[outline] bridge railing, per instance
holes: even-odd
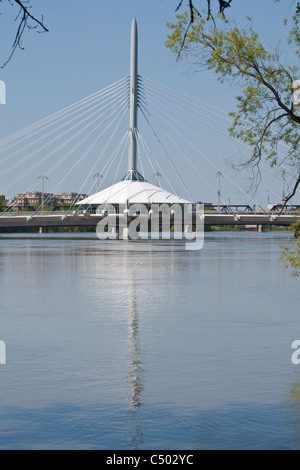
[[[73,211],[38,211],[18,212],[8,211],[6,212],[1,212],[0,214],[0,218],[3,217],[30,217],[39,216],[37,217],[44,216],[51,216],[51,215],[55,216],[59,216],[72,215]]]
[[[7,217],[22,217],[26,218],[46,216],[58,216],[65,217],[63,216],[86,215],[90,215],[95,214],[94,210],[73,209],[75,210],[57,211],[38,211],[18,212],[14,211],[0,212],[0,218]],[[299,216],[299,212],[295,210],[285,210],[281,213],[277,210],[268,211],[258,210],[252,211],[254,210],[235,210],[221,211],[206,209],[204,214],[219,216],[230,215],[234,216],[238,215],[243,216],[253,215],[258,216],[285,216]]]
[[[281,214],[279,210],[273,211],[223,211],[209,210],[205,210],[205,214],[214,215],[243,215],[248,216],[246,215],[265,216],[272,215],[276,216],[283,215],[299,215],[298,211],[283,211]]]

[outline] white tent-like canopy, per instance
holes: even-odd
[[[167,191],[157,186],[151,184],[145,181],[131,181],[125,180],[111,186],[98,193],[95,194],[77,203],[77,205],[86,206],[95,205],[112,204],[110,205],[123,204],[129,206],[133,204],[143,204],[147,205],[152,204],[186,204],[190,202]]]

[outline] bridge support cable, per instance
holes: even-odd
[[[163,170],[156,159],[151,151],[150,147],[145,140],[141,134],[139,134],[139,138],[143,148],[148,161],[149,162],[153,172],[155,173],[156,171],[154,167],[152,162],[156,162],[155,163],[161,172],[168,184],[173,194],[177,195],[176,191],[172,185],[168,177]]]
[[[141,108],[141,110],[143,115],[145,119],[149,125],[160,146],[162,149],[164,154],[167,158],[172,167],[180,181],[184,188],[187,194],[191,201],[193,200],[193,199],[188,189],[174,163],[168,153],[166,149],[156,131],[147,117]]]
[[[151,96],[156,98],[156,101],[161,103],[162,101],[178,110],[181,114],[184,113],[189,115],[194,120],[196,120],[206,126],[209,127],[218,133],[236,143],[237,140],[228,134],[221,131],[217,128],[200,119],[197,115],[204,116],[206,120],[213,122],[219,126],[227,129],[232,124],[232,120],[228,117],[228,113],[217,108],[212,107],[198,100],[195,100],[187,96],[151,81],[152,80],[144,79],[146,84],[145,88]],[[252,152],[253,150],[247,143],[238,141],[241,146]],[[289,171],[291,170],[282,163],[280,168],[284,167],[291,177],[294,178],[294,174]],[[208,108],[212,108],[222,113],[227,114],[227,117],[223,116],[212,111]],[[286,154],[278,150],[278,154],[283,158],[287,158]],[[204,115],[198,111],[199,108],[208,114]],[[209,133],[202,128],[202,132],[212,137]],[[226,142],[222,142],[223,146],[229,147]],[[228,126],[224,125],[224,121],[228,121]],[[216,117],[220,118],[223,122],[219,122]],[[210,113],[214,117],[208,117]],[[220,141],[214,136],[214,140]],[[201,105],[208,106],[205,108]],[[188,113],[189,110],[192,113]],[[245,128],[246,130],[250,128]]]
[[[203,176],[200,170],[182,150],[170,136],[167,132],[165,135],[185,159],[193,168],[196,172],[209,187],[214,190],[211,184],[209,184],[208,178]],[[262,210],[264,210],[260,206],[256,199],[247,192],[239,185],[222,169],[222,173],[227,180],[228,180],[231,185],[235,186],[239,193],[242,193],[249,199],[257,206]],[[219,171],[219,166],[210,159],[186,138],[181,134],[177,132],[180,137],[196,152],[206,161],[212,166],[213,166],[216,171]],[[174,131],[175,127],[171,126],[168,121],[164,119],[163,121]],[[223,158],[223,154],[213,147],[211,148],[217,153],[219,153],[220,158]],[[221,197],[222,203],[223,205],[227,205],[227,204],[223,197]],[[188,131],[188,128],[185,129]]]
[[[186,155],[182,150],[174,141],[170,136],[170,133],[163,130],[166,126],[174,133],[177,135],[189,146],[212,166],[217,170],[221,169],[216,164],[205,156],[203,152],[200,151],[199,148],[192,144],[190,140],[185,136],[192,133],[193,137],[203,142],[199,135],[194,134],[189,127],[185,126],[182,121],[183,121],[182,116],[180,121],[174,118],[174,114],[179,115],[172,110],[172,112],[167,108],[168,113],[164,110],[165,106],[160,103],[159,107],[155,105],[149,99],[149,108],[155,115],[156,122],[157,124],[159,119],[164,125],[160,126],[160,130],[176,148],[186,160],[200,176],[204,179],[203,176],[199,170],[195,165]],[[243,192],[249,199],[249,194],[244,191],[241,187],[234,182],[226,173],[225,176],[240,192]],[[222,153],[214,147],[209,144],[205,143],[207,145],[216,153],[217,153],[223,158]],[[184,133],[180,133],[177,128],[183,128]],[[257,204],[257,202],[252,196],[251,200]],[[170,123],[175,121],[176,127]],[[206,179],[205,179],[208,184],[207,177]],[[166,118],[163,117],[164,114]]]
[[[119,163],[116,171],[114,179],[116,178],[116,175],[123,158],[127,149],[127,145],[129,141],[130,136],[130,132],[128,131],[127,131],[120,142],[115,150],[111,155],[109,160],[106,163],[104,167],[101,171],[104,174],[102,182],[104,182],[109,173],[109,172],[111,168],[115,162],[116,158],[120,152],[120,151],[123,146],[123,149],[121,153],[121,158],[119,159]],[[112,194],[113,188],[112,184],[111,187],[111,191],[109,192],[108,199],[109,199]],[[92,204],[89,204],[88,209],[90,208]]]
[[[123,93],[120,99],[116,100],[109,105],[105,105],[108,109],[103,112],[99,115],[99,111],[95,112],[51,140],[41,147],[39,147],[21,160],[11,165],[8,169],[3,171],[0,177],[1,178],[11,171],[12,171],[22,164],[26,163],[36,155],[41,156],[41,152],[49,147],[79,127],[79,130],[71,135],[68,139],[64,140],[60,145],[56,147],[49,153],[41,158],[28,168],[28,164],[26,171],[20,175],[11,182],[2,188],[2,192],[5,191],[14,184],[20,181],[34,169],[43,164],[50,158],[85,132],[88,131],[88,135],[83,138],[72,150],[73,151],[79,147],[84,142],[97,130],[115,115],[119,116],[121,112],[128,109],[127,97],[127,93]],[[89,130],[95,123],[98,124]],[[90,118],[96,116],[94,120]],[[82,125],[86,122],[88,123],[84,126]],[[101,136],[105,133],[103,132]]]
[[[61,131],[62,129],[75,121],[79,121],[71,127],[68,127],[67,130],[60,134],[50,141],[46,141],[46,144],[39,148],[35,151],[34,155],[41,150],[48,147],[53,143],[57,141],[85,123],[91,119],[91,117],[96,116],[101,110],[101,114],[97,117],[100,118],[106,115],[106,112],[111,110],[115,106],[116,106],[121,102],[125,102],[126,98],[126,91],[118,92],[114,99],[109,99],[105,100],[106,104],[99,109],[99,105],[94,106],[93,108],[81,113],[76,117],[54,129],[48,133],[40,137],[34,141],[24,146],[10,154],[6,157],[0,159],[2,164],[7,160],[16,156],[28,149],[48,138],[48,137]],[[13,169],[25,161],[27,157],[26,157],[19,161],[12,167]],[[29,158],[34,154],[30,151]],[[95,109],[97,110],[91,114],[90,112],[94,110]],[[6,173],[1,172],[1,177]],[[81,119],[83,116],[87,116],[83,120]]]
[[[159,90],[164,93],[174,97],[175,99],[184,101],[195,107],[200,109],[205,112],[215,116],[221,118],[222,121],[227,121],[232,126],[232,119],[228,117],[228,111],[223,110],[197,99],[191,97],[185,94],[172,89],[147,78],[143,77],[144,82],[155,90]],[[240,117],[240,122],[245,123],[245,129],[248,130],[250,129],[246,126],[253,124],[251,122],[244,119]],[[284,147],[290,149],[288,145],[283,142],[281,142],[278,144]],[[275,132],[270,131],[271,133],[275,134]],[[216,110],[218,113],[217,115]]]
[[[228,131],[228,125],[224,125],[223,121],[227,120],[228,124],[232,125],[232,120],[219,116],[223,120],[220,122],[215,119],[198,112],[196,109],[186,105],[184,102],[176,101],[173,97],[171,101],[167,95],[163,95],[161,92],[157,94],[151,87],[147,89],[149,93],[148,97],[149,101],[152,99],[157,103],[161,104],[163,103],[170,108],[174,108],[177,112],[174,113],[181,117],[183,113],[189,117],[187,118],[190,124],[193,124],[193,121],[196,121],[211,129],[215,131],[219,134],[237,144],[237,142],[247,150],[253,150],[249,145],[244,142],[236,141],[238,140],[228,134],[228,132],[222,132],[214,125],[207,123],[208,120],[215,124],[220,126]],[[232,150],[232,148],[225,142],[218,139],[210,134],[202,128],[202,132],[220,143],[228,148]],[[207,121],[201,120],[198,116],[204,117]],[[217,116],[214,112],[213,116]],[[281,153],[281,157],[285,155]]]
[[[173,112],[169,114],[163,110],[161,105],[160,108],[152,103],[154,109],[157,117],[162,120],[168,126],[182,139],[188,144],[191,145],[189,140],[188,140],[183,136],[189,134],[193,137],[197,139],[203,144],[212,150],[217,154],[223,159],[224,155],[217,149],[206,141],[205,141],[197,134],[191,131],[191,127],[188,127],[183,124],[183,121],[187,121],[188,126],[192,126],[191,125],[196,127],[194,122],[192,122],[183,116]],[[169,134],[165,133],[166,137],[171,140],[174,145],[181,154],[187,159],[187,157],[171,138]],[[281,197],[280,196],[262,183],[263,188],[264,187],[271,192],[277,197]],[[237,150],[230,146],[226,145],[232,152],[238,155]],[[268,172],[271,176],[276,177],[276,176],[263,167],[262,166],[262,170]],[[210,138],[210,142],[216,140],[212,134],[208,134]],[[184,135],[178,132],[178,128],[182,127],[184,131]],[[176,126],[171,126],[170,121],[175,121]],[[173,115],[177,115],[181,120],[176,120]],[[163,113],[166,117],[166,119],[161,118]],[[193,165],[194,169],[196,168],[188,158],[189,163]],[[239,171],[246,172],[245,168]],[[202,178],[203,180],[207,182],[206,178]],[[218,171],[221,169],[217,166]],[[226,143],[220,142],[224,145]],[[202,176],[200,172],[197,173]],[[204,131],[201,129],[201,133]],[[244,191],[245,194],[249,194],[247,193]],[[197,128],[198,132],[200,130]],[[201,153],[202,157],[204,155]],[[210,160],[208,161],[212,164]]]
[[[141,173],[144,179],[146,178],[146,174],[144,168],[143,162],[141,149],[140,146],[140,135],[138,130],[137,132],[137,143],[138,157],[141,168]]]
[[[118,144],[114,151],[110,153],[110,156],[103,168],[100,170],[100,174],[104,177],[102,179],[101,186],[104,183],[108,173],[116,157],[122,146],[124,147],[121,157],[120,157],[117,169],[115,173],[114,182],[118,172],[124,156],[125,151],[129,136],[129,132],[127,131]],[[115,129],[106,145],[102,150],[97,159],[93,165],[90,171],[79,190],[79,193],[85,192],[90,195],[96,183],[95,180],[87,191],[84,189],[88,181],[92,179],[92,175],[99,167],[100,163],[105,155],[108,149],[120,126],[121,120],[119,124]],[[126,111],[122,118],[123,119],[127,113]]]
[[[189,125],[193,125],[196,127],[195,123],[192,120],[192,122],[181,114],[172,112],[169,116],[167,113],[163,113],[167,116],[167,121],[165,120],[163,121],[169,123],[169,119],[172,119],[178,126],[182,126],[186,132],[190,133],[193,137],[197,138],[199,141],[219,155],[224,158],[223,154],[214,147],[210,145],[207,141],[205,141],[199,137],[199,134],[192,133],[192,132],[190,127],[183,127],[182,120],[186,120]],[[231,146],[222,141],[222,142],[214,136],[201,128],[201,132],[209,136],[211,142],[216,141],[220,143],[227,148],[233,153],[240,157],[240,154]],[[263,166],[261,166],[261,170],[267,173],[271,176],[279,181],[281,181],[279,177]],[[260,181],[261,186],[265,188],[275,196],[280,198],[281,196],[273,191],[261,182]],[[174,114],[178,116],[180,119],[179,121],[175,120]],[[239,170],[243,172],[247,172],[244,168]],[[173,127],[173,130],[176,130],[176,127]],[[167,133],[167,136],[170,140],[170,137]],[[159,114],[161,118],[160,114],[162,111],[160,110]],[[178,150],[181,151],[178,146],[177,147]],[[206,182],[208,181],[204,178],[203,178]],[[197,128],[198,132],[200,130]],[[158,107],[155,108],[158,109]]]
[[[85,111],[81,109],[79,114],[65,122],[59,126],[56,126],[57,123],[61,121],[55,122],[55,127],[50,132],[41,135],[38,139],[31,141],[27,144],[4,157],[0,158],[2,164],[16,156],[23,153],[27,150],[33,147],[43,141],[47,141],[46,142],[46,147],[68,134],[78,127],[82,126],[83,123],[88,121],[92,116],[97,115],[98,112],[102,112],[101,116],[105,116],[105,110],[109,110],[116,103],[118,103],[118,98],[125,98],[126,94],[126,89],[124,88],[117,91],[113,97],[108,97],[99,103],[94,104]],[[55,139],[51,141],[47,140],[52,134],[56,135]],[[62,129],[68,127],[65,132],[57,135]],[[78,121],[73,127],[69,127],[72,123]],[[19,162],[16,163],[19,164],[23,162],[24,158]],[[75,113],[73,113],[67,117],[70,118]],[[2,152],[7,151],[6,147]],[[95,110],[96,110],[92,115],[91,112]],[[46,148],[43,146],[38,149]],[[82,119],[85,115],[86,119]],[[53,127],[53,122],[50,126]],[[14,144],[9,147],[15,146]]]
[[[187,162],[200,177],[207,186],[209,186],[212,191],[216,190],[209,182],[208,180],[202,173],[199,169],[191,160],[182,149],[170,136],[168,132],[161,130],[166,138],[168,139],[184,158]],[[216,165],[210,160],[196,147],[187,139],[181,134],[172,126],[168,120],[162,118],[161,111],[159,113],[155,113],[156,117],[162,120],[164,124],[168,126],[172,131],[175,131],[178,136],[185,141],[186,145],[187,144],[202,157],[211,165],[218,169],[217,165]],[[223,204],[227,203],[222,199]],[[233,181],[228,177],[231,183]]]
[[[12,147],[2,148],[11,143],[13,147],[17,145],[21,142],[32,137],[33,136],[49,127],[55,123],[67,118],[71,115],[84,109],[94,103],[99,102],[108,96],[114,93],[125,86],[128,87],[128,77],[126,77],[101,90],[96,92],[81,100],[45,118],[7,137],[0,140],[0,153]]]
[[[111,135],[115,135],[124,117],[127,113],[127,106],[124,106],[120,112],[109,124],[102,133],[100,133],[88,148],[81,156],[76,162],[71,165],[69,170],[64,175],[54,188],[52,188],[52,192],[56,192],[62,185],[66,180],[78,166],[78,165],[82,163],[89,157],[91,152],[95,147],[104,134],[119,120],[119,125],[115,129],[114,133]],[[69,156],[73,154],[76,149],[77,151],[78,145],[76,147],[66,154],[64,158],[56,163],[47,173],[47,175],[51,175]],[[88,136],[87,136],[80,142],[80,146],[85,142]],[[45,204],[50,201],[51,195],[45,200]],[[123,115],[121,115],[123,110]],[[81,191],[79,189],[79,194]]]
[[[52,187],[52,193],[58,190],[61,185],[66,179],[75,169],[82,162],[89,156],[91,151],[95,146],[107,130],[109,130],[119,117],[120,117],[121,111],[114,119],[113,121],[109,123],[105,130],[99,135],[98,135],[94,141],[90,146],[81,156],[77,161],[69,166],[69,170],[64,175],[56,185],[54,189]],[[62,164],[87,140],[91,133],[84,136],[82,140],[74,147],[70,151],[66,153],[62,159],[54,163],[52,167],[47,170],[47,175],[50,175]],[[50,195],[45,201],[46,205],[49,201]],[[127,106],[125,106],[125,112],[123,116],[127,113]],[[92,135],[97,129],[96,127],[92,132]],[[124,112],[124,106],[122,110]]]
[[[70,128],[69,128],[64,132],[60,134],[50,141],[46,142],[43,146],[37,148],[34,152],[30,152],[27,156],[20,160],[10,167],[5,171],[2,171],[0,177],[2,177],[10,171],[14,169],[21,164],[25,162],[30,158],[51,145],[61,139],[74,130],[79,127],[80,127],[92,117],[98,114],[98,110],[91,115],[87,116],[85,119],[80,121],[76,124]],[[110,111],[116,106],[125,102],[125,93],[121,98],[121,99],[114,103],[109,107],[109,104],[104,107],[108,107]],[[103,117],[106,119],[107,115],[105,110],[102,114],[98,115],[95,120],[91,121],[85,129],[95,122]],[[34,144],[29,144],[29,145],[20,149],[11,156],[15,156],[22,152]],[[61,127],[60,127],[54,131],[55,132],[60,131]],[[73,137],[79,135],[77,134],[73,134],[72,138]],[[42,138],[49,137],[47,135]],[[3,163],[4,159],[0,161]],[[52,132],[48,135],[51,135],[53,132]]]
[[[137,142],[140,158],[142,154],[141,151],[141,147],[143,148],[145,154],[149,164],[151,168],[153,173],[155,173],[155,167],[154,169],[153,163],[151,159],[147,153],[146,151],[145,153],[145,148],[143,144],[143,140],[141,135],[142,134],[138,133],[138,137]],[[142,162],[142,158],[141,158],[142,172],[143,177],[145,174],[145,173]],[[140,145],[141,143],[141,146]]]
[[[115,162],[116,158],[117,157],[119,153],[121,148],[123,147],[122,155],[120,160],[119,165],[123,157],[126,149],[126,144],[128,140],[129,133],[127,131],[112,153],[111,153],[109,158],[104,166],[101,170],[101,174],[103,174],[102,184],[104,183],[108,173]],[[80,187],[79,193],[83,192],[83,188],[89,179],[91,179],[92,171],[93,170],[91,170],[82,187],[81,189]],[[68,209],[68,210],[66,214],[68,214],[78,208],[73,205]],[[95,182],[94,181],[87,192],[89,195],[91,191],[95,184]],[[89,209],[91,205],[90,205],[86,208]],[[94,165],[93,172],[95,168],[95,166]]]
[[[172,143],[193,168],[196,172],[201,178],[207,186],[208,185],[214,192],[214,188],[215,189],[203,175],[196,166],[186,155],[178,145],[171,138],[169,134],[162,131],[164,134]],[[151,154],[151,158],[148,157],[149,153],[145,152],[148,159],[151,163],[151,159],[156,162],[156,163],[159,167],[170,187],[173,193],[176,194],[176,191],[171,184],[168,178],[162,169],[162,168],[158,163],[153,154],[151,151],[149,146],[147,146],[148,150]],[[143,137],[140,135],[139,137],[143,140],[144,144],[144,148],[146,149],[146,145],[147,145]],[[155,173],[155,171],[152,165],[152,169]],[[166,123],[165,119],[164,122]],[[170,126],[169,122],[168,125]]]
[[[188,113],[178,106],[174,105],[174,103],[169,103],[165,100],[159,99],[155,97],[153,100],[153,95],[148,93],[148,104],[150,111],[155,107],[158,111],[155,116],[162,120],[162,114],[168,117],[166,122],[166,120],[163,121],[168,125],[170,125],[170,119],[176,123],[177,129],[179,125],[184,128],[184,134],[191,133],[190,127],[193,126],[197,128],[198,134],[192,133],[194,138],[196,138],[201,142],[223,158],[225,157],[217,149],[201,139],[199,136],[199,127],[196,127],[196,121],[195,116]],[[228,148],[233,152],[239,155],[236,149],[235,149],[224,142],[219,140],[214,136],[201,128],[201,133],[207,134],[210,138],[211,142],[217,141]],[[182,121],[186,121],[189,127],[185,127]],[[173,109],[181,110],[181,115]],[[171,129],[178,134],[175,127]],[[174,115],[178,116],[179,121],[175,119]],[[268,173],[274,177],[277,176],[270,172]],[[263,184],[261,185],[264,186],[270,191],[273,192]],[[214,130],[218,131],[218,129],[214,127]],[[265,167],[261,169],[265,172]],[[154,102],[157,103],[157,106],[154,105]],[[182,133],[180,138],[183,138]],[[168,134],[167,136],[169,139],[170,137]],[[202,120],[201,123],[205,124]],[[188,117],[185,116],[186,113]]]

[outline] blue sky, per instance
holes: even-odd
[[[5,80],[7,87],[7,104],[0,107],[0,139],[105,87],[129,74],[130,29],[133,16],[137,17],[139,32],[139,70],[141,75],[226,111],[232,110],[235,105],[235,97],[238,91],[218,82],[213,74],[208,72],[192,73],[187,65],[177,63],[175,58],[164,45],[168,32],[166,23],[174,19],[177,0],[117,0],[113,1],[77,0],[32,0],[33,12],[38,16],[44,15],[44,21],[51,32],[39,35],[34,31],[26,32],[23,40],[25,51],[17,51],[11,62],[0,73],[0,80]],[[253,17],[255,26],[266,44],[274,47],[281,42],[281,49],[285,52],[286,44],[284,37],[286,30],[282,23],[283,18],[289,16],[295,8],[296,1],[286,0],[274,4],[273,0],[253,0],[249,2],[242,0],[234,0],[230,13],[241,23],[246,15]],[[195,199],[216,202],[216,188],[215,168],[210,169],[207,160],[198,164],[204,175],[209,174],[211,182],[209,187],[204,187],[187,169],[183,169],[183,176]],[[0,18],[1,44],[1,61],[9,55],[15,27],[13,9],[8,5]],[[280,181],[267,176],[264,186],[255,197],[258,204],[267,205],[267,187],[270,187],[272,201],[282,190]],[[239,202],[249,202],[244,194],[229,185],[229,180],[223,180],[224,199]],[[240,186],[246,187],[246,183],[240,175],[236,175],[220,161],[220,169],[232,176]],[[74,176],[74,180],[65,187],[65,191],[76,190],[80,185],[79,176]],[[11,187],[9,197],[17,192],[26,190],[25,185]],[[300,203],[300,197],[294,201]]]

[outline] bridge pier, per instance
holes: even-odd
[[[258,225],[258,232],[260,233],[264,233],[265,229],[266,228],[262,225]]]
[[[121,238],[124,240],[129,240],[129,229],[128,227],[124,227],[120,229],[121,231]],[[119,236],[120,238],[120,233]]]

